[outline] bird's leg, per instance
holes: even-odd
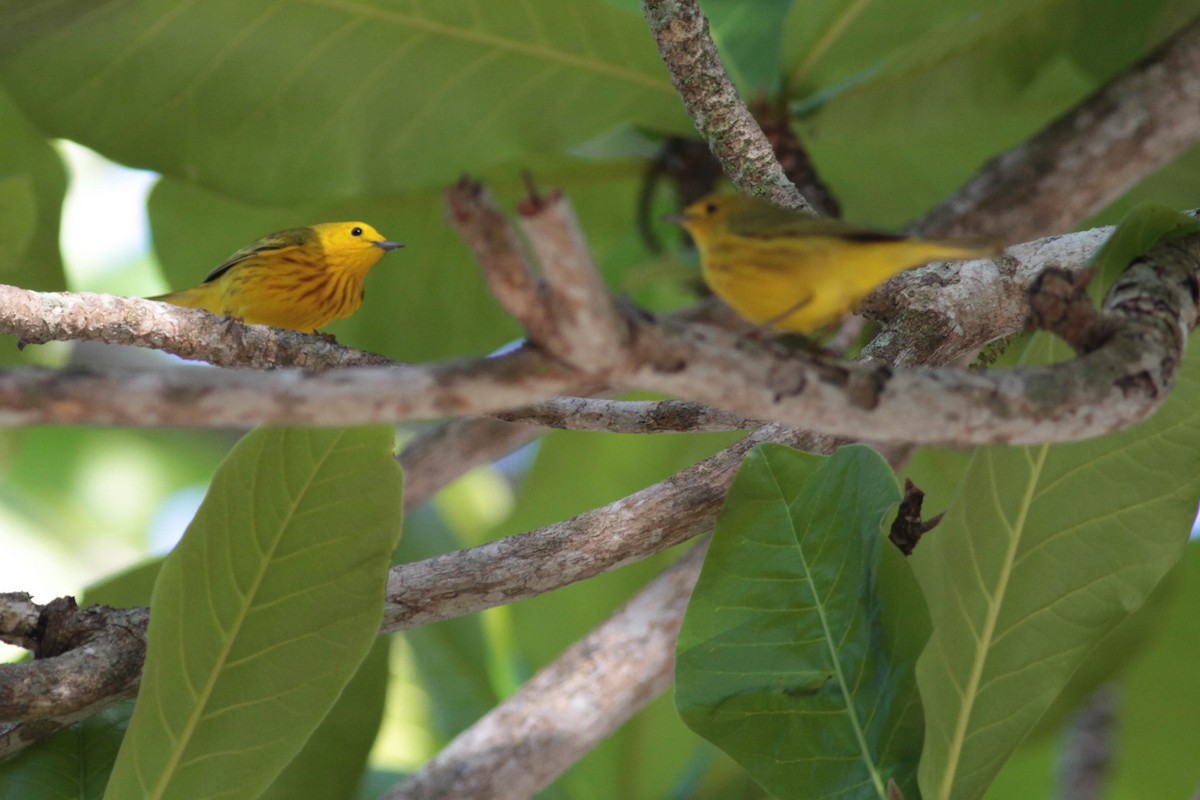
[[[779,313],[756,325],[754,329],[747,333],[747,337],[757,341],[764,341],[781,333],[774,329],[776,325],[811,303],[811,296],[796,303]]]
[[[807,297],[789,307],[782,312],[760,323],[763,327],[772,328],[776,325],[813,302],[811,297]]]
[[[311,333],[328,343],[336,346],[338,343],[334,334],[322,332],[314,330]]]
[[[244,318],[227,313],[223,317],[222,324],[226,338],[236,338],[237,342],[239,348],[244,349],[246,345],[244,332],[245,328]]]

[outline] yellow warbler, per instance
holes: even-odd
[[[736,195],[710,195],[689,206],[675,219],[688,231],[698,248],[705,280],[712,291],[745,318],[755,323],[807,335],[834,323],[850,313],[874,288],[901,271],[939,260],[989,257],[1002,252],[1003,244],[991,238],[923,240],[862,228],[833,219],[818,218],[779,208],[763,200]]]
[[[386,240],[371,226],[360,221],[322,224],[272,233],[233,254],[194,288],[148,298],[187,307],[199,308],[245,322],[303,331],[315,331],[333,321],[353,314],[362,305],[364,277],[386,252],[404,245]]]

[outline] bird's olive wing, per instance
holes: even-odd
[[[310,228],[294,228],[270,234],[239,250],[211,271],[205,278],[204,283],[215,281],[239,264],[255,256],[270,253],[276,254],[298,249],[310,243],[315,245],[317,241],[315,232]]]
[[[728,228],[731,233],[750,238],[778,238],[814,236],[836,238],[859,242],[897,241],[906,238],[901,235],[857,226],[834,219],[808,216],[763,203],[737,212],[729,217]]]

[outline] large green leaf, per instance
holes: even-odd
[[[481,717],[500,700],[489,680],[489,666],[493,661],[479,616],[471,615],[417,627],[405,632],[418,678],[430,702],[429,715],[431,732],[439,743],[447,742]],[[406,535],[397,552],[397,560],[408,563],[432,557],[463,547],[432,504],[425,504],[406,517]]]
[[[123,798],[257,797],[300,749],[337,698],[374,643],[382,607],[386,571],[399,534],[401,478],[392,453],[392,430],[384,425],[354,428],[261,428],[244,437],[217,472],[204,503],[181,542],[164,562],[153,596],[148,651],[138,703],[106,793],[108,800]]]
[[[784,37],[784,63],[793,97],[807,115],[799,129],[824,178],[843,202],[847,218],[889,225],[901,224],[943,198],[991,157],[1028,137],[1154,46],[1161,37],[1163,19],[1178,20],[1180,14],[1163,11],[1160,3],[1131,4],[1123,0],[915,0],[909,3],[873,3],[860,0],[818,0],[794,5]],[[1081,42],[1108,66],[1103,76],[1074,59]],[[1183,0],[1182,4],[1200,10],[1198,0]]]
[[[548,525],[625,497],[652,483],[663,480],[734,441],[740,433],[613,435],[574,431],[552,431],[539,441],[535,463],[522,478],[513,516],[495,534],[517,533]],[[696,738],[683,725],[666,697],[649,705],[570,768],[555,783],[565,796],[595,800],[623,800],[628,797],[666,797],[679,769],[696,746]],[[505,608],[513,635],[511,647],[518,655],[508,682],[521,682],[606,618],[679,555],[671,551]],[[655,758],[644,758],[645,742],[655,742]]]
[[[1026,736],[1094,647],[1143,602],[1180,556],[1200,498],[1200,474],[1193,465],[1200,442],[1200,414],[1194,401],[1200,388],[1200,349],[1190,347],[1172,397],[1151,420],[1134,429],[1086,442],[1065,445],[982,449],[975,454],[960,493],[940,527],[923,541],[912,561],[933,616],[934,633],[916,671],[926,714],[927,738],[920,768],[924,798],[979,798],[1019,742]],[[1042,358],[1049,357],[1049,338],[1034,342]]]
[[[368,756],[374,743],[383,714],[388,686],[390,643],[386,638],[379,638],[344,689],[331,709],[297,755],[261,796],[262,800],[343,800],[354,796],[362,782]]]
[[[367,756],[373,744],[385,703],[389,673],[389,641],[379,639],[299,754],[288,765],[261,797],[285,799],[303,796],[308,800],[339,800],[352,796],[361,781]],[[80,604],[98,603],[120,607],[149,604],[155,579],[161,569],[162,559],[152,559],[87,588]],[[111,770],[125,725],[120,725],[113,745],[106,753]],[[133,712],[131,703],[124,708],[125,720]],[[84,772],[85,762],[73,766],[77,773]],[[101,782],[96,797],[100,797],[105,785]]]
[[[0,91],[0,188],[0,208],[4,216],[0,234],[0,282],[46,291],[57,291],[66,287],[58,245],[61,208],[66,189],[66,172],[61,160],[49,141],[33,127],[6,92]]]
[[[132,702],[128,701],[109,708],[52,736],[9,759],[0,762],[0,800],[99,800],[103,797],[111,769],[132,711]]]
[[[35,234],[37,213],[35,196],[30,175],[19,175],[11,177],[0,177],[0,274],[7,274],[19,269],[21,261],[25,256]]]
[[[118,161],[186,179],[251,202],[279,203],[388,194],[447,183],[462,172],[566,150],[622,122],[684,129],[688,124],[641,16],[606,4],[532,0],[517,4],[446,0],[417,6],[378,0],[190,0],[128,0],[98,4],[86,14],[60,21],[69,12],[50,2],[29,24],[29,33],[0,55],[0,79],[34,121],[51,135],[74,139]]]
[[[749,453],[726,499],[706,561],[678,639],[676,704],[689,726],[724,749],[777,797],[885,797],[889,778],[911,793],[920,745],[920,710],[916,702],[913,666],[926,624],[906,563],[880,533],[886,516],[901,498],[896,479],[881,457],[865,446],[846,446],[827,459],[770,444]]]
[[[67,180],[63,163],[46,137],[33,127],[7,93],[0,89],[0,283],[44,291],[59,291],[67,288],[59,248],[59,223]],[[0,337],[0,363],[27,362],[40,356],[29,350],[21,357],[15,346],[15,337]],[[4,20],[0,14],[0,46],[3,41]]]
[[[1196,623],[1196,613],[1200,605],[1200,542],[1192,541],[1188,546],[1178,591],[1162,614],[1156,637],[1118,683],[1117,747],[1112,762],[1110,793],[1103,795],[1114,800],[1140,800],[1144,798],[1194,797],[1196,788],[1200,783],[1200,770],[1194,757],[1194,745],[1200,735],[1200,716],[1194,712],[1200,705],[1200,682],[1196,681],[1195,666],[1200,658],[1200,627]]]
[[[749,99],[761,94],[777,92],[783,72],[780,53],[784,31],[784,22],[795,3],[791,0],[759,0],[750,4],[739,0],[706,0],[704,10],[710,21],[711,35],[720,52],[728,73],[745,98]]]
[[[1088,284],[1088,293],[1097,303],[1101,302],[1119,275],[1138,257],[1147,252],[1160,242],[1200,232],[1200,221],[1159,203],[1143,203],[1129,211],[1092,259],[1095,275]]]

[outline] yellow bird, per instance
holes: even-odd
[[[757,324],[808,335],[843,319],[875,288],[897,273],[938,260],[981,258],[998,255],[1004,249],[1000,241],[986,237],[936,240],[921,240],[855,226],[837,220],[820,218],[778,208],[764,200],[735,195],[710,195],[694,203],[673,218],[687,230],[698,248],[705,280],[712,291],[745,318]]]
[[[359,309],[364,295],[363,282],[368,271],[389,251],[404,245],[387,240],[371,226],[362,222],[323,223],[271,233],[235,253],[210,273],[198,287],[148,298],[186,307],[199,308],[244,322],[302,331],[315,331],[335,320],[350,316]]]

